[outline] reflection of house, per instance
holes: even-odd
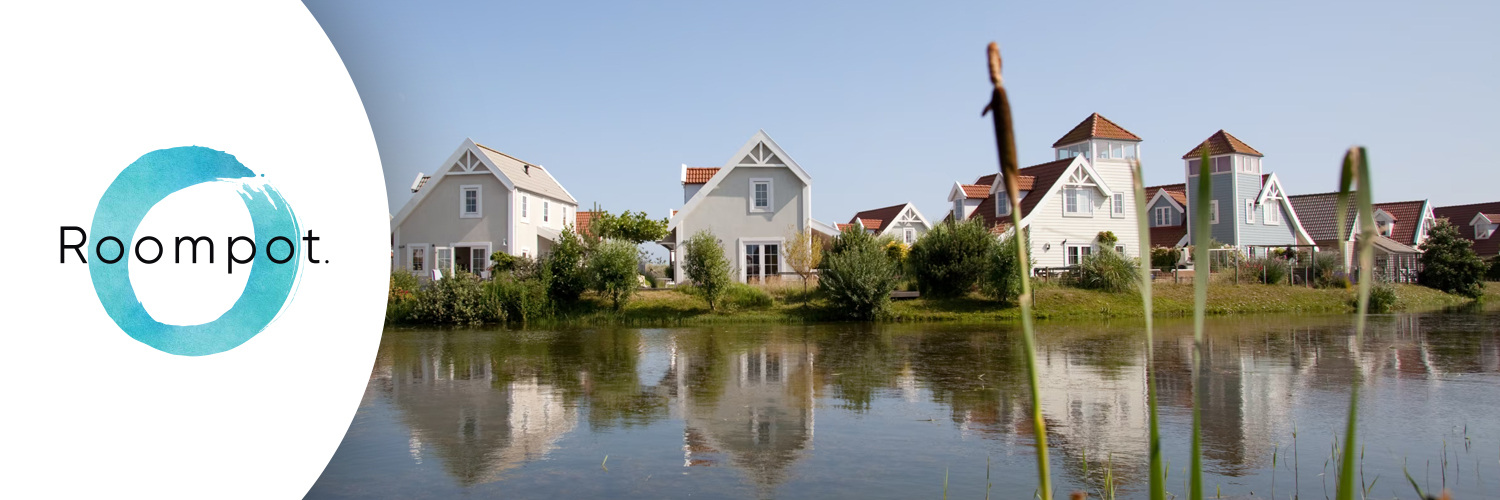
[[[438,349],[423,349],[408,363],[399,363],[387,373],[388,397],[401,412],[410,432],[411,455],[419,462],[430,456],[439,459],[447,471],[465,486],[498,480],[502,472],[543,456],[553,449],[557,439],[574,428],[577,421],[576,407],[565,403],[549,384],[540,383],[534,378],[512,381],[499,387],[488,354],[462,363],[444,357]]]
[[[785,480],[791,466],[803,450],[811,449],[814,431],[815,395],[814,351],[803,344],[766,343],[719,359],[695,355],[686,349],[676,348],[668,373],[678,398],[675,410],[684,421],[684,466],[710,466],[717,463],[716,455],[723,454],[762,488],[771,488]],[[694,393],[689,384],[701,387],[705,384],[722,384],[722,393]],[[694,380],[693,373],[723,373],[722,380]],[[723,363],[721,371],[710,367],[695,367],[694,363]]]
[[[491,253],[499,251],[518,256],[534,256],[547,253],[577,209],[577,202],[546,169],[466,139],[432,176],[419,174],[411,187],[413,196],[390,223],[397,267],[419,275],[430,276],[435,268],[445,273],[460,270],[487,275]]]

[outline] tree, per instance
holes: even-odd
[[[820,277],[820,289],[827,295],[833,310],[854,319],[867,320],[873,319],[886,309],[890,301],[890,295],[900,279],[895,264],[882,247],[872,238],[856,239],[859,243],[847,245],[839,252],[830,254]]]
[[[1439,219],[1430,230],[1427,238],[1421,245],[1422,254],[1421,261],[1423,268],[1418,277],[1423,285],[1447,292],[1477,298],[1483,295],[1484,289],[1482,281],[1487,268],[1485,264],[1472,249],[1472,242],[1461,237],[1460,230],[1445,219]]]
[[[696,288],[706,301],[711,311],[716,309],[718,304],[731,285],[730,265],[716,237],[709,230],[701,230],[684,243],[683,268],[688,279],[695,284]]]
[[[982,292],[1000,302],[1009,302],[1019,296],[1021,291],[1020,264],[1018,249],[1019,240],[1012,235],[1003,239],[1000,243],[992,247],[985,276],[979,284]]]
[[[862,226],[856,225],[850,225],[841,231],[840,233],[834,240],[827,250],[830,255],[843,253],[852,248],[862,248],[875,244],[875,237],[867,232]]]
[[[637,247],[628,241],[616,240],[605,240],[595,248],[588,258],[587,270],[589,281],[593,289],[609,298],[615,311],[621,310],[633,293],[639,286],[636,269]]]
[[[797,230],[796,225],[789,225],[787,230],[785,246],[785,261],[801,279],[804,285],[804,305],[805,305],[810,278],[816,273],[823,260],[823,248],[821,240],[812,234],[810,230]]]
[[[914,276],[922,293],[943,297],[958,297],[968,293],[985,273],[991,249],[998,241],[978,217],[959,222],[949,222],[937,225],[912,246],[908,258]]]
[[[596,205],[589,227],[589,232],[596,238],[603,240],[613,239],[625,241],[638,245],[642,243],[658,241],[666,236],[668,219],[650,219],[645,212],[635,212],[625,211],[617,215],[599,209]]]
[[[550,273],[548,293],[555,304],[570,305],[577,302],[590,283],[585,267],[586,249],[584,242],[580,236],[570,228],[565,227],[549,255],[542,264]]]

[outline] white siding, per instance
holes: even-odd
[[[1125,245],[1127,257],[1138,257],[1139,235],[1132,176],[1129,165],[1123,161],[1099,160],[1093,167],[1107,186],[1115,192],[1122,193],[1125,207],[1123,217],[1113,217],[1110,208],[1110,198],[1096,193],[1093,217],[1080,217],[1064,216],[1064,190],[1067,172],[1052,186],[1050,196],[1028,214],[1031,253],[1037,267],[1060,267],[1066,265],[1066,245],[1097,244],[1096,237],[1100,231],[1112,231],[1118,239],[1117,245]],[[1033,192],[1027,196],[1041,196],[1043,193]]]

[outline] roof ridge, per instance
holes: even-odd
[[[1490,202],[1482,202],[1465,204],[1457,205],[1451,205],[1439,207],[1434,207],[1437,208],[1452,209],[1485,205],[1493,205],[1500,204],[1500,201],[1492,201]]]
[[[476,146],[503,156],[530,166],[538,168],[545,168],[540,165],[525,161],[507,153],[497,150],[493,148],[476,142]]]

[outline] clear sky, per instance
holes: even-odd
[[[1437,206],[1500,200],[1500,169],[1485,144],[1495,145],[1500,105],[1500,2],[1173,2],[1134,7],[1123,2],[597,2],[421,2],[308,0],[307,4],[341,54],[366,107],[380,150],[393,215],[410,199],[409,186],[418,172],[433,173],[466,137],[547,168],[587,207],[596,202],[608,210],[643,210],[658,217],[681,205],[680,166],[720,166],[759,129],[765,129],[814,179],[813,216],[825,222],[845,222],[857,211],[913,201],[931,221],[945,216],[950,186],[997,170],[991,123],[979,115],[989,96],[984,47],[992,40],[1001,44],[1023,165],[1050,160],[1050,144],[1094,111],[1142,137],[1148,184],[1183,182],[1181,155],[1222,128],[1266,154],[1264,167],[1279,174],[1289,194],[1335,191],[1338,163],[1344,148],[1358,143],[1370,147],[1377,202],[1430,198]]]

